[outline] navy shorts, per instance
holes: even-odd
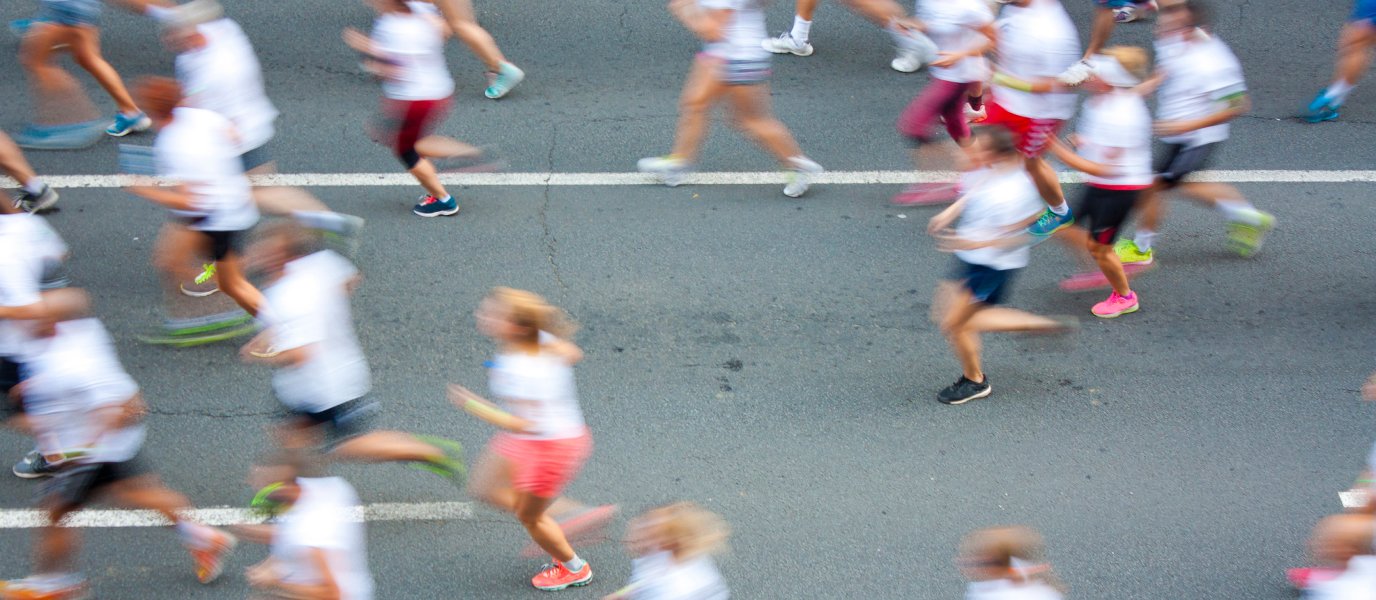
[[[273,161],[274,157],[268,143],[263,144],[240,155],[239,159],[242,164],[243,171],[247,173],[253,169]]]
[[[987,266],[969,263],[957,258],[950,279],[960,281],[971,294],[974,301],[991,305],[1003,303],[1005,296],[1011,292],[1011,280],[1019,269],[998,270]]]
[[[371,432],[375,429],[381,409],[380,403],[365,396],[316,412],[289,410],[296,419],[310,428],[320,430],[325,451],[331,450],[344,442]]]
[[[98,20],[102,7],[102,2],[98,0],[42,0],[38,16],[38,20],[49,22],[59,25],[74,27],[88,26],[93,27],[98,25]]]
[[[1353,8],[1349,18],[1349,22],[1362,23],[1369,25],[1376,24],[1376,0],[1355,0],[1353,4]]]
[[[113,484],[145,475],[151,473],[139,454],[127,461],[114,463],[94,463],[73,465],[62,469],[55,477],[44,484],[39,490],[40,502],[53,506],[73,507],[86,505],[95,499],[98,493]]]

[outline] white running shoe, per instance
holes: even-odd
[[[1056,78],[1059,83],[1066,86],[1076,86],[1082,83],[1093,74],[1093,70],[1086,60],[1080,60],[1072,65]]]
[[[691,170],[691,166],[681,159],[670,156],[652,157],[640,159],[636,165],[639,172],[657,175],[668,187],[675,187],[683,183]]]
[[[903,48],[897,48],[897,56],[891,61],[891,67],[898,72],[911,73],[919,70],[922,66],[920,55],[919,51]]]
[[[799,56],[810,56],[813,52],[813,46],[807,42],[799,42],[792,37],[790,32],[785,32],[776,38],[767,38],[762,41],[761,45],[764,49],[776,54],[786,54],[790,53]]]
[[[799,156],[788,158],[789,163],[793,166],[793,170],[789,173],[786,185],[783,191],[786,196],[797,198],[806,193],[809,188],[810,175],[824,172],[824,167],[807,157]]]
[[[905,29],[906,35],[902,37],[897,48],[897,56],[891,63],[891,67],[898,71],[908,73],[914,72],[937,58],[939,50],[934,42],[919,30]]]

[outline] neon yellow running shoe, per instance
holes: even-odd
[[[1121,239],[1114,245],[1114,250],[1123,265],[1135,264],[1143,266],[1151,264],[1154,260],[1153,254],[1153,250],[1149,248],[1144,252],[1140,250],[1133,240],[1125,239]]]
[[[1256,210],[1256,218],[1260,221],[1259,225],[1254,226],[1237,222],[1228,223],[1228,244],[1230,248],[1242,257],[1249,258],[1253,256],[1259,251],[1265,236],[1275,226],[1275,218],[1267,213]]]
[[[216,268],[214,263],[203,264],[203,272],[194,278],[196,284],[202,284],[210,280],[216,274]]]

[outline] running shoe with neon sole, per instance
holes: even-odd
[[[196,297],[204,297],[209,296],[219,291],[218,283],[215,279],[216,268],[214,263],[208,263],[203,265],[203,272],[197,275],[191,283],[183,283],[179,285],[181,292],[187,296]]]
[[[1136,244],[1134,240],[1126,239],[1121,239],[1114,245],[1114,250],[1124,267],[1128,265],[1138,265],[1145,266],[1154,263],[1154,256],[1153,249],[1149,248],[1145,251],[1141,251]]]
[[[0,581],[0,600],[84,600],[91,597],[91,591],[88,583],[83,579],[71,578],[76,580],[58,582],[47,576],[32,576],[27,578],[16,580]]]
[[[487,98],[494,99],[502,98],[509,93],[511,89],[524,80],[526,74],[512,63],[502,62],[497,73],[488,72],[489,84],[484,93]]]
[[[1299,115],[1303,120],[1312,123],[1317,123],[1338,118],[1340,106],[1333,105],[1329,102],[1327,88],[1319,92],[1316,96]]]
[[[216,580],[222,574],[225,561],[234,551],[237,546],[237,540],[234,536],[215,529],[210,529],[214,534],[211,540],[206,540],[204,548],[191,548],[191,552],[196,564],[196,572],[198,581],[203,584],[209,584]]]
[[[47,184],[43,184],[42,189],[36,194],[30,193],[21,189],[14,200],[14,206],[30,213],[38,213],[46,210],[56,204],[59,198],[59,194]]]
[[[796,40],[791,36],[791,32],[785,32],[776,38],[767,38],[761,42],[761,46],[772,53],[777,54],[791,54],[802,57],[809,56],[813,53],[814,49],[812,45],[806,41],[800,42]]]
[[[1059,215],[1048,209],[1037,222],[1027,228],[1027,232],[1032,235],[1044,239],[1058,231],[1073,224],[1073,213],[1067,208],[1067,213],[1064,215]]]
[[[152,126],[152,120],[142,112],[132,116],[127,116],[123,114],[117,114],[113,123],[105,130],[108,135],[116,137],[122,137],[130,133],[146,131]]]
[[[65,459],[57,464],[51,463],[37,450],[32,450],[12,467],[12,472],[18,477],[26,479],[34,479],[54,476],[61,471],[63,465],[66,461]]]
[[[443,457],[430,461],[408,463],[410,466],[430,471],[460,484],[465,480],[467,473],[463,458],[463,451],[462,446],[459,442],[435,436],[414,435],[416,439],[437,448],[443,452]]]
[[[692,168],[685,160],[671,156],[651,157],[640,159],[637,163],[638,172],[656,175],[667,187],[675,187],[684,183]]]
[[[786,196],[797,198],[806,193],[810,186],[812,175],[824,172],[823,166],[808,158],[800,156],[787,159],[794,169],[787,174],[786,185],[783,192]]]
[[[1092,313],[1096,316],[1103,318],[1115,318],[1124,314],[1135,312],[1139,309],[1138,295],[1134,292],[1130,292],[1128,297],[1121,296],[1115,292],[1112,292],[1109,298],[1102,302],[1095,304],[1092,308]]]
[[[955,184],[945,183],[915,183],[907,186],[891,200],[893,204],[903,206],[921,206],[953,202],[959,198],[960,194]]]
[[[1266,234],[1274,228],[1275,220],[1273,216],[1261,211],[1255,211],[1255,217],[1259,224],[1255,225],[1234,222],[1228,223],[1228,244],[1231,249],[1242,257],[1249,258],[1253,256],[1260,250]]]
[[[447,200],[442,201],[430,195],[421,198],[421,200],[413,209],[413,213],[423,217],[431,218],[441,216],[450,216],[458,213],[460,209],[456,200],[452,196]]]
[[[565,589],[569,587],[584,586],[591,582],[593,575],[590,565],[586,563],[580,572],[575,573],[568,570],[561,562],[556,559],[552,566],[547,565],[545,569],[532,579],[532,584],[538,589],[546,591],[556,591]]]

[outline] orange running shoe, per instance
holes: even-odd
[[[196,564],[197,580],[203,584],[209,584],[216,580],[222,573],[224,562],[233,552],[237,545],[237,539],[233,536],[215,529],[210,529],[215,533],[210,539],[205,541],[203,547],[190,549]]]
[[[552,567],[547,565],[547,568],[532,579],[532,584],[538,589],[546,591],[557,591],[573,586],[583,586],[591,582],[593,575],[589,564],[585,564],[582,570],[576,573],[569,571],[561,562],[556,559]]]
[[[17,580],[0,581],[0,599],[7,600],[83,600],[90,597],[90,591],[88,583],[84,580],[70,585],[57,587],[50,584],[45,584],[31,577]]]

